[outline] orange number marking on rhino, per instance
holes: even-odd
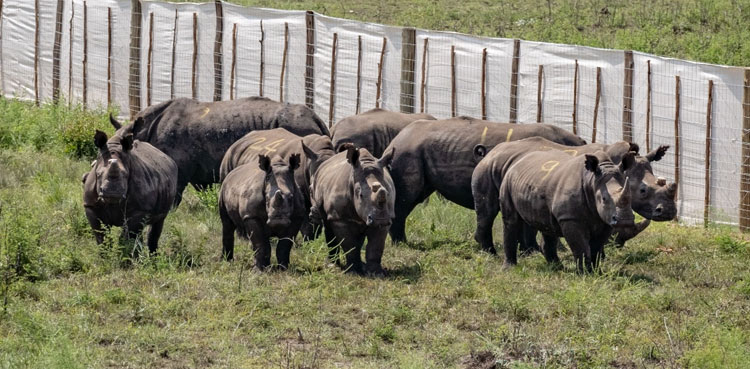
[[[253,150],[258,151],[262,149],[262,146],[259,145],[267,140],[268,139],[264,137],[260,137],[249,146],[249,148]]]
[[[560,164],[560,162],[555,160],[551,160],[546,162],[541,165],[541,171],[547,173],[541,178],[544,179]]]
[[[485,126],[483,131],[481,135],[480,142],[481,145],[483,145],[485,141],[486,137],[486,135],[488,128],[489,127]]]
[[[204,108],[203,112],[199,119],[200,119],[204,118],[209,112],[211,110],[207,107],[205,108]]]
[[[511,127],[508,132],[506,138],[506,142],[509,142],[511,140],[512,132],[513,134],[513,130]]]
[[[266,145],[264,148],[266,151],[266,155],[267,155],[272,152],[275,152],[277,147],[282,144],[285,140],[286,139],[280,139],[275,141],[274,141]]]

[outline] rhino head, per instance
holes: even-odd
[[[632,205],[633,210],[645,218],[657,221],[666,221],[674,219],[677,213],[677,208],[675,202],[677,187],[676,183],[667,184],[666,180],[662,178],[657,178],[653,173],[651,162],[658,161],[662,158],[669,147],[668,145],[664,145],[642,156],[636,157],[635,164],[632,168],[628,169],[626,174],[632,179],[634,179],[636,184],[633,194]]]
[[[394,206],[395,194],[390,177],[386,171],[392,160],[395,148],[391,148],[379,159],[374,158],[367,149],[359,149],[349,145],[346,150],[347,161],[352,166],[353,198],[353,203],[356,211],[361,220],[368,226],[383,227],[390,226],[395,215]]]
[[[625,155],[620,165],[615,165],[604,151],[598,151],[593,154],[585,154],[585,168],[593,174],[593,186],[596,211],[603,222],[609,225],[630,226],[634,225],[634,217],[631,206],[632,181],[628,178],[624,178],[623,172],[630,168],[634,162],[635,153],[631,152]]]
[[[116,134],[112,138],[108,138],[104,132],[97,130],[94,136],[94,142],[99,151],[98,157],[91,167],[96,177],[95,188],[98,201],[106,203],[118,203],[126,199],[128,191],[128,187],[130,176],[130,171],[131,151],[134,145],[133,134],[128,134],[123,136]]]
[[[291,154],[287,162],[278,155],[272,159],[264,155],[259,155],[259,168],[265,172],[264,187],[264,191],[265,205],[267,217],[267,225],[272,228],[277,227],[281,228],[290,226],[295,209],[302,208],[302,196],[294,180],[294,170],[298,168],[300,164],[300,154]]]

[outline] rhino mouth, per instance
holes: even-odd
[[[287,217],[272,217],[267,220],[266,224],[272,227],[285,227],[290,225],[291,224],[291,220]]]

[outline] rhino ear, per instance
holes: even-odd
[[[270,158],[267,156],[263,155],[259,155],[259,166],[263,171],[268,172],[271,170],[271,165]]]
[[[639,145],[635,143],[629,143],[630,147],[629,146],[629,151],[632,151],[638,154],[640,149]]]
[[[484,145],[480,144],[479,144],[475,146],[473,151],[475,159],[480,160],[485,157],[487,153],[487,149]]]
[[[346,152],[347,161],[354,167],[360,166],[359,165],[359,149],[356,148],[352,145],[347,148],[347,154]]]
[[[387,167],[390,171],[390,166],[392,162],[393,157],[395,153],[395,147],[392,147],[392,148],[383,154],[379,160],[378,163],[381,168],[385,168]]]
[[[668,145],[662,145],[656,149],[648,153],[646,156],[649,162],[658,161],[663,157],[670,146]]]
[[[111,112],[109,116],[110,122],[115,129],[116,130],[120,130],[118,129],[122,128],[122,124],[118,121],[116,119]]]
[[[302,149],[307,158],[313,161],[315,161],[317,159],[318,155],[302,141],[301,140]]]
[[[290,156],[289,161],[289,165],[290,169],[292,172],[300,167],[300,154],[296,153]]]
[[[108,139],[107,134],[99,130],[96,130],[94,137],[94,142],[97,148],[101,150],[105,150]]]
[[[143,128],[145,124],[143,117],[137,117],[133,123],[132,126],[132,130],[130,130],[134,133],[137,133],[141,131]]]
[[[627,170],[632,168],[635,164],[635,160],[636,152],[632,151],[630,151],[623,156],[620,164],[620,168],[623,172]]]
[[[132,134],[128,134],[123,138],[121,140],[121,144],[125,152],[130,151],[133,147],[134,140]]]
[[[347,142],[342,144],[341,144],[337,147],[336,152],[338,153],[346,151],[350,148],[355,148],[354,144]]]
[[[596,173],[600,172],[599,171],[598,164],[599,166],[599,161],[597,157],[593,155],[589,154],[585,154],[585,168],[590,171]]]

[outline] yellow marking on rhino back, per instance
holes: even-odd
[[[573,156],[577,156],[578,154],[578,150],[574,149],[566,149],[562,151],[571,154]]]
[[[264,148],[266,151],[266,155],[270,154],[269,153],[277,151],[276,149],[281,143],[285,141],[286,140],[282,138],[282,139],[277,140],[270,143],[265,146]]]
[[[488,128],[489,127],[485,126],[483,131],[481,135],[480,141],[480,145],[481,144],[483,145],[485,141],[486,135]]]
[[[200,119],[204,118],[209,112],[211,110],[207,107],[206,106],[203,110],[203,112],[199,119]]]
[[[264,137],[260,137],[249,146],[250,149],[258,151],[262,149],[263,148],[259,145],[262,143],[266,141],[268,139]]]
[[[551,160],[542,164],[540,169],[542,172],[546,172],[546,174],[541,178],[544,179],[560,164],[560,162],[555,160]]]
[[[511,127],[508,132],[506,137],[506,141],[504,142],[509,142],[511,140],[512,132],[513,134],[513,130]]]

